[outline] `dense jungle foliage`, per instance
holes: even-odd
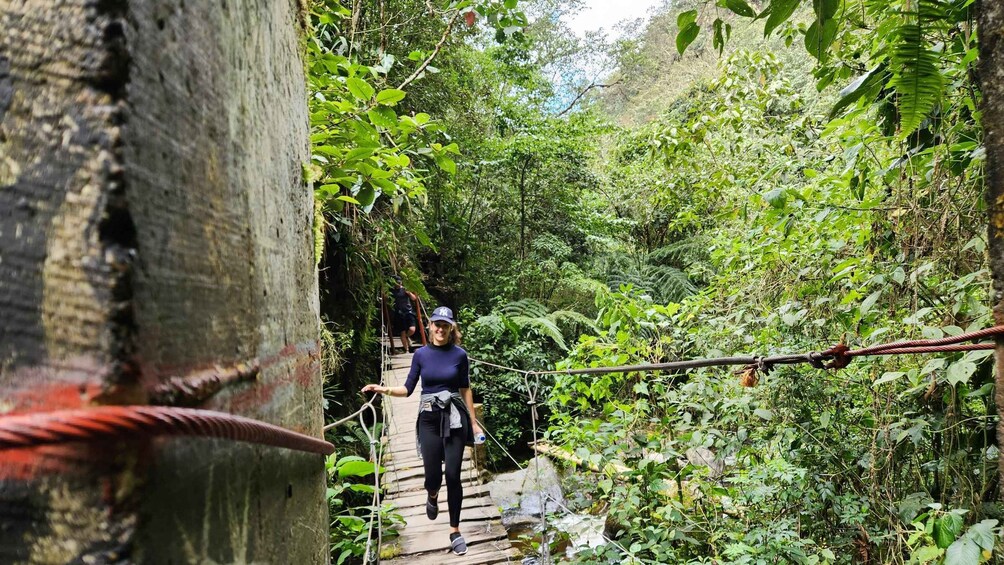
[[[629,25],[618,39],[576,37],[565,23],[580,1],[325,0],[313,2],[307,50],[313,160],[306,168],[317,192],[316,247],[321,276],[329,417],[352,412],[364,399],[352,392],[379,372],[380,298],[394,272],[429,305],[447,304],[458,312],[472,358],[526,370],[610,366],[736,354],[769,355],[955,334],[992,325],[991,320],[974,0],[667,0],[648,21]],[[1001,506],[990,351],[859,359],[837,372],[797,366],[738,376],[726,368],[683,372],[534,377],[475,364],[472,373],[476,398],[485,403],[486,427],[517,457],[529,458],[528,441],[542,439],[588,463],[566,473],[573,510],[607,515],[607,536],[616,542],[576,555],[579,563],[977,563],[1000,559]],[[340,446],[331,463],[332,557],[338,562],[362,556],[371,464],[346,456],[370,444],[352,423],[328,436]],[[533,437],[527,403],[531,393],[546,403],[541,438]],[[490,445],[492,464],[504,469],[508,456]]]

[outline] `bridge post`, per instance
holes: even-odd
[[[313,195],[301,172],[310,159],[303,59],[304,7],[296,0],[232,0],[205,2],[177,0],[67,0],[60,2],[5,2],[0,6],[0,415],[117,404],[149,404],[160,384],[235,372],[241,365],[261,367],[253,379],[234,379],[196,406],[244,415],[319,437],[321,429],[317,281],[312,255]],[[323,457],[220,440],[139,440],[0,451],[0,562],[221,562],[323,563],[328,560]]]

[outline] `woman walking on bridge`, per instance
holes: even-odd
[[[422,385],[422,393],[416,429],[420,455],[423,461],[425,476],[425,488],[428,493],[426,512],[429,520],[435,520],[439,513],[438,496],[443,480],[444,462],[450,524],[450,546],[455,555],[464,555],[467,551],[467,545],[459,529],[463,495],[461,480],[461,468],[465,445],[473,445],[474,437],[483,433],[474,418],[473,397],[470,388],[468,355],[460,346],[461,333],[450,308],[442,306],[435,309],[430,319],[431,344],[418,349],[413,356],[410,371],[404,386],[386,387],[376,384],[367,384],[362,391],[404,397],[412,395],[420,378]]]

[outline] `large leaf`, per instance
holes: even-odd
[[[965,360],[960,360],[951,364],[948,368],[947,375],[947,379],[950,384],[954,386],[958,385],[959,383],[968,382],[969,378],[975,373],[977,366],[973,362]]]
[[[831,119],[839,115],[843,110],[856,102],[875,88],[883,83],[888,79],[889,75],[884,64],[876,67],[858,77],[846,87],[840,91],[838,101],[831,110],[829,116]]]
[[[389,105],[393,105],[404,98],[406,93],[402,90],[393,88],[383,90],[377,94],[376,101],[380,104]]]
[[[367,114],[371,122],[375,125],[386,128],[392,128],[398,125],[398,118],[396,114],[391,108],[383,106],[378,106],[368,111]]]
[[[349,461],[337,467],[338,477],[343,478],[357,476],[366,476],[374,473],[375,466],[372,462],[366,461]]]
[[[827,51],[835,38],[837,29],[837,21],[831,18],[826,20],[815,20],[809,27],[806,32],[804,43],[807,51],[820,61],[825,61]]]
[[[373,95],[375,91],[374,88],[365,81],[356,77],[349,77],[346,81],[347,88],[354,97],[361,100],[369,100]]]
[[[676,45],[679,53],[683,54],[688,46],[695,40],[699,32],[700,28],[696,23],[697,15],[697,10],[689,10],[680,13],[677,18],[677,22],[678,32],[676,38]]]
[[[966,538],[963,538],[956,541],[947,548],[944,565],[979,565],[981,553],[979,546],[974,542]]]
[[[789,19],[797,8],[799,4],[800,0],[771,0],[769,8],[764,12],[768,14],[764,29],[764,35],[768,36],[778,27]]]
[[[948,548],[957,538],[963,526],[963,520],[961,515],[953,512],[943,515],[935,521],[933,531],[933,536],[938,547],[941,548]]]
[[[986,519],[970,527],[966,533],[965,537],[972,540],[984,550],[992,550],[998,537],[994,530],[998,523],[998,520],[992,519]]]
[[[736,14],[743,17],[755,17],[756,13],[745,0],[725,0],[725,6],[730,10]]]

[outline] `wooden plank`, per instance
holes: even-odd
[[[399,538],[402,555],[424,553],[432,551],[440,551],[449,550],[449,529],[441,525],[434,530],[426,529],[416,531],[414,535],[403,535]],[[468,532],[464,532],[464,538],[469,546],[489,541],[500,541],[508,545],[508,539],[505,530],[500,528],[501,532],[486,532],[482,529],[473,530]],[[407,529],[403,532],[407,534]]]
[[[509,547],[501,549],[489,545],[469,547],[469,553],[463,556],[455,556],[447,550],[432,552],[424,554],[413,554],[399,557],[389,560],[381,560],[381,563],[392,565],[442,565],[446,563],[453,565],[489,565],[500,563],[518,562],[519,553],[516,549]]]

